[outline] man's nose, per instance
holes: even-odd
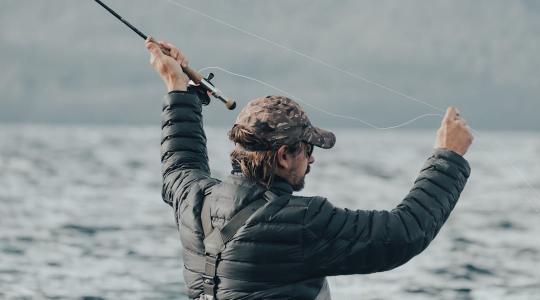
[[[315,160],[314,155],[311,155],[308,161],[310,165],[311,164],[314,163]]]

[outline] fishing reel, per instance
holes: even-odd
[[[195,92],[201,101],[202,105],[208,105],[211,101],[210,95],[218,99],[224,103],[227,107],[227,108],[231,110],[235,108],[236,104],[235,102],[229,99],[225,99],[220,90],[216,88],[214,84],[210,81],[214,78],[214,73],[209,73],[206,78],[201,78],[198,85],[192,79],[188,87],[188,91]]]
[[[211,99],[209,95],[210,91],[209,91],[204,87],[200,84],[196,84],[191,80],[189,83],[187,88],[188,92],[196,94],[200,100],[202,105],[209,105],[211,101]],[[204,80],[213,87],[215,88],[215,86],[211,81],[214,77],[214,73],[209,73],[207,77],[202,79]]]

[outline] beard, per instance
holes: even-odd
[[[291,185],[293,189],[293,191],[300,191],[304,188],[305,184],[305,180],[306,174],[308,174],[310,170],[310,166],[308,165],[304,174],[304,175]]]
[[[292,185],[292,187],[293,191],[300,191],[304,188],[305,184],[305,176],[303,176],[303,177],[299,179],[299,181]]]

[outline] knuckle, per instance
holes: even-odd
[[[157,68],[159,68],[159,70],[166,70],[166,65],[161,62],[157,62],[156,60],[156,64],[155,62]]]

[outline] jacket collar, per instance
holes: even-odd
[[[269,189],[274,192],[275,192],[280,195],[285,194],[291,194],[293,193],[293,189],[289,182],[288,182],[284,179],[282,177],[275,175],[272,183]],[[241,172],[239,166],[237,166],[233,165],[233,168],[230,174],[238,178],[242,178],[247,181],[247,177],[246,179]]]
[[[276,175],[274,178],[272,183],[269,189],[281,195],[282,194],[292,194],[293,190],[291,184],[281,177],[280,177]]]

